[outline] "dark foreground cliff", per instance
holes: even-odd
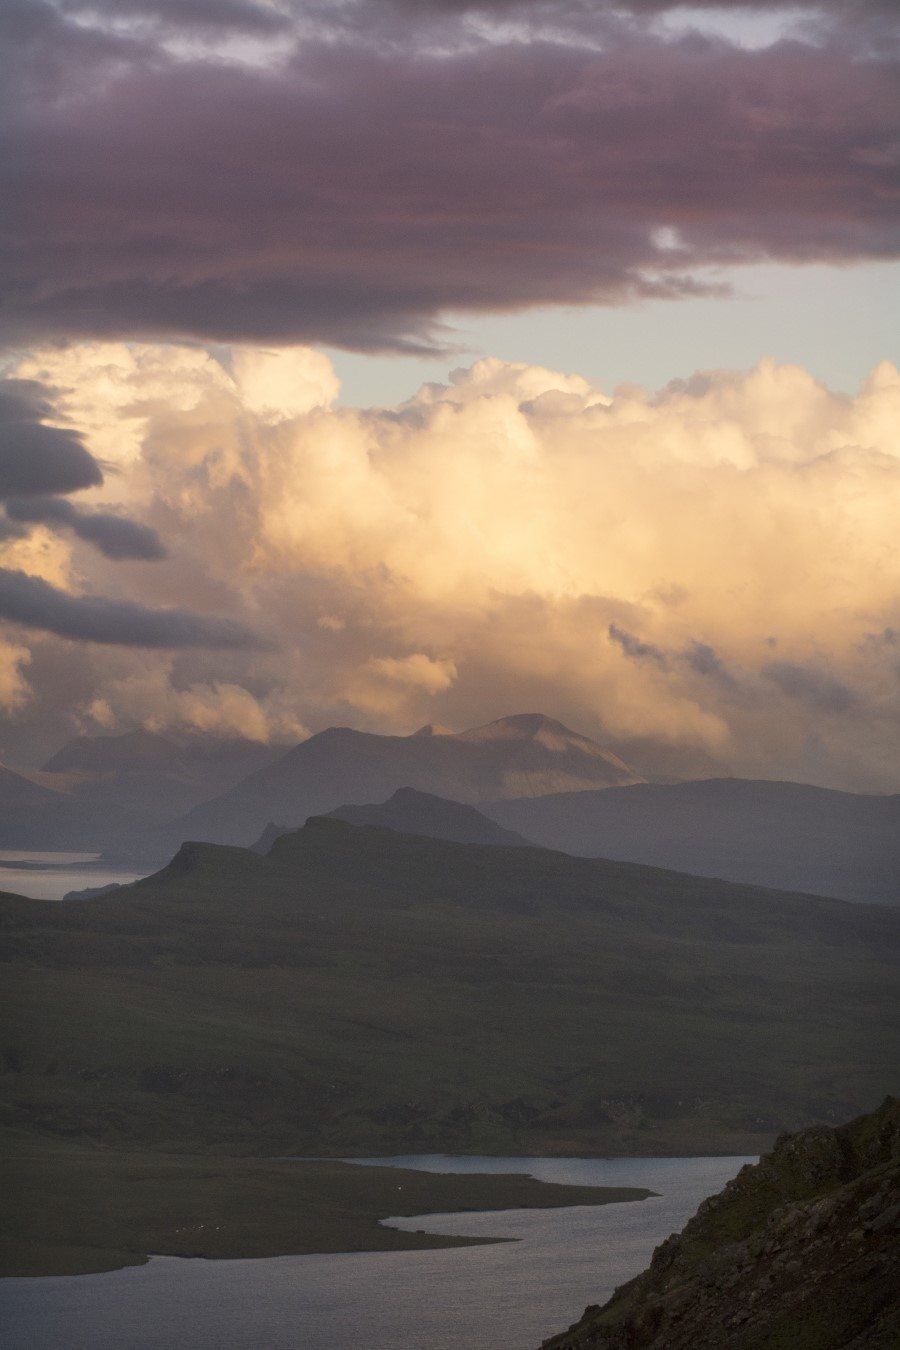
[[[543,1343],[543,1350],[753,1350],[886,1350],[900,1345],[900,1101],[889,1097],[877,1111],[836,1129],[818,1127],[782,1137],[758,1165],[746,1167],[719,1195],[707,1199],[680,1234],[671,1236],[655,1252],[648,1270],[618,1290],[604,1307],[589,1307],[575,1326]]]

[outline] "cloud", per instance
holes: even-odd
[[[608,626],[608,635],[611,640],[618,645],[629,658],[638,661],[652,661],[664,669],[668,663],[665,653],[653,644],[642,641],[632,634],[613,623]]]
[[[6,514],[13,522],[41,523],[70,529],[76,536],[94,545],[109,559],[157,560],[166,557],[166,551],[156,531],[124,517],[106,512],[80,510],[67,501],[56,498],[35,498],[23,500],[11,500],[6,503]]]
[[[709,644],[692,640],[682,654],[683,658],[694,671],[698,674],[718,681],[725,686],[734,687],[736,682],[714,648]]]
[[[153,21],[190,32],[194,30],[228,31],[248,35],[277,33],[283,30],[289,22],[287,10],[266,0],[91,0],[90,5],[83,0],[62,0],[61,8],[77,16],[105,14],[121,22],[123,18],[134,18]]]
[[[51,585],[43,579],[10,569],[0,567],[0,619],[67,638],[99,643],[156,648],[204,647],[209,648],[251,648],[260,645],[258,638],[246,628],[232,620],[205,616],[179,609],[151,610],[140,605],[99,596],[74,596]]]
[[[709,38],[667,38],[650,25],[580,9],[580,21],[600,23],[596,41],[560,28],[527,42],[444,15],[448,28],[437,42],[427,22],[386,6],[316,6],[283,51],[266,62],[240,61],[232,47],[200,51],[120,25],[92,26],[88,8],[70,19],[51,6],[35,6],[27,32],[11,23],[4,62],[14,74],[0,119],[0,193],[13,205],[15,233],[0,244],[5,339],[20,346],[41,336],[178,337],[282,344],[321,340],[360,350],[429,350],[447,343],[446,314],[523,309],[534,305],[616,303],[637,297],[697,295],[721,284],[711,269],[763,260],[848,262],[897,256],[898,240],[894,206],[896,70],[887,50],[869,56],[850,43],[793,41],[751,51]],[[173,6],[146,3],[140,11],[171,15]],[[229,5],[237,21],[260,7]],[[206,21],[213,8],[199,3],[192,11]]]
[[[28,702],[30,691],[23,670],[30,662],[31,656],[27,648],[7,642],[0,637],[0,708],[7,714],[14,712]]]
[[[763,667],[762,674],[775,683],[789,696],[806,702],[818,711],[829,713],[842,713],[848,710],[855,701],[853,692],[845,683],[831,675],[828,671],[790,661],[769,662]]]
[[[0,517],[0,547],[13,540],[19,540],[25,537],[27,533],[23,526],[7,518]]]
[[[229,366],[236,393],[242,405],[264,420],[276,422],[295,417],[332,402],[339,392],[339,383],[330,362],[324,354],[305,348],[267,350],[260,347],[241,347],[231,353]]]
[[[388,680],[433,694],[445,691],[452,685],[457,675],[456,666],[452,661],[432,658],[426,654],[418,652],[398,658],[372,658],[367,665],[373,673]]]
[[[176,604],[278,634],[278,650],[181,648],[178,652],[67,646],[63,663],[52,634],[16,632],[15,643],[32,648],[32,700],[17,713],[16,736],[63,738],[73,718],[105,717],[104,726],[183,724],[204,717],[279,738],[287,725],[316,729],[337,723],[404,732],[430,721],[463,729],[509,712],[542,709],[578,728],[688,771],[790,777],[873,790],[895,790],[900,745],[893,646],[866,636],[900,631],[895,508],[900,482],[896,436],[900,375],[885,362],[852,397],[835,394],[801,368],[762,362],[750,372],[702,371],[653,393],[628,385],[609,395],[578,376],[495,360],[481,361],[392,408],[333,407],[334,373],[297,353],[272,360],[278,396],[241,381],[230,354],[151,345],[88,344],[33,352],[22,366],[59,390],[62,413],[86,428],[88,449],[110,461],[120,507],[179,545],[160,565],[128,571],[130,597],[153,614]],[[118,568],[87,549],[56,588],[97,595],[113,588]],[[36,541],[11,541],[20,572],[37,569]]]
[[[0,381],[0,498],[38,496],[53,493],[68,493],[95,486],[102,482],[103,476],[99,465],[85,447],[81,436],[77,431],[44,423],[49,411],[48,391],[35,381],[10,379]]]
[[[194,682],[186,687],[176,687],[173,661],[164,659],[157,668],[108,681],[102,697],[95,698],[85,710],[87,726],[111,729],[137,723],[153,731],[177,728],[226,738],[237,737],[265,743],[271,741],[300,741],[310,733],[292,711],[276,697],[257,697],[240,685],[225,681]]]

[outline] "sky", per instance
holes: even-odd
[[[900,791],[900,611],[896,523],[900,509],[900,376],[897,371],[898,29],[891,5],[874,0],[689,8],[655,0],[485,0],[8,0],[0,9],[0,60],[8,73],[0,112],[0,683],[0,759],[37,766],[69,737],[136,728],[289,743],[333,723],[406,734],[426,721],[461,729],[513,712],[542,711],[673,774],[791,778],[859,791]]]

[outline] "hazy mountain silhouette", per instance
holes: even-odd
[[[184,750],[179,744],[161,734],[142,729],[137,729],[126,733],[104,736],[85,736],[74,738],[53,755],[44,766],[45,771],[56,772],[108,773],[120,771],[134,771],[141,768],[172,767],[180,764],[184,756]]]
[[[900,903],[900,795],[880,796],[840,792],[797,783],[733,779],[715,779],[667,785],[642,784],[599,791],[567,793],[482,804],[482,811],[539,844],[578,855],[611,857],[759,885],[830,895],[849,900]]]
[[[142,729],[118,735],[78,737],[61,748],[38,770],[7,769],[0,785],[0,848],[88,851],[118,848],[124,838],[141,836],[149,824],[159,824],[223,790],[283,753],[283,749],[240,739],[218,740],[196,736],[177,740]]]
[[[382,804],[342,806],[327,814],[355,825],[387,828],[405,834],[425,836],[464,843],[519,847],[530,844],[520,834],[504,828],[473,807],[410,788],[401,788]]]
[[[36,851],[53,850],[77,852],[100,852],[113,840],[139,827],[139,819],[115,802],[108,803],[105,812],[99,812],[94,804],[81,798],[76,791],[77,775],[21,771],[0,765],[0,848]]]
[[[249,846],[251,851],[261,855],[267,855],[277,839],[284,834],[289,833],[292,827],[277,824],[269,821],[258,838]]]
[[[460,734],[446,734],[427,727],[410,736],[386,736],[333,727],[308,739],[220,795],[194,809],[159,832],[134,843],[150,856],[159,857],[171,852],[184,838],[249,845],[270,821],[286,821],[298,826],[311,815],[326,813],[349,801],[381,802],[403,786],[469,804],[504,797],[634,782],[635,774],[611,752],[540,713],[508,717]]]

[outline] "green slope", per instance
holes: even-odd
[[[759,1151],[777,1129],[845,1117],[884,1095],[898,1054],[892,1000],[898,915],[887,909],[785,894],[534,849],[468,846],[318,820],[278,841],[269,856],[214,845],[186,845],[163,873],[108,897],[61,906],[6,896],[0,902],[5,941],[3,1119],[16,1127],[153,1149],[328,1153],[451,1150],[521,1153]]]

